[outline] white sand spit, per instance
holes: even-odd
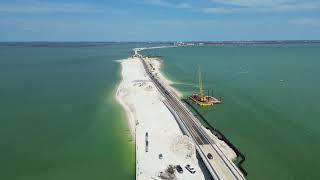
[[[163,97],[159,93],[154,85],[147,76],[140,60],[136,58],[129,58],[121,61],[122,71],[122,81],[119,86],[117,92],[117,99],[125,109],[128,115],[131,132],[135,132],[136,150],[136,176],[137,180],[152,179],[161,179],[159,176],[160,172],[164,172],[169,165],[180,165],[184,170],[184,172],[180,174],[175,170],[175,179],[198,180],[205,179],[202,171],[199,165],[199,161],[196,157],[195,149],[189,137],[183,135],[176,121],[170,112],[162,102]],[[189,164],[196,170],[196,173],[192,174],[183,167]],[[148,141],[148,148],[146,145],[146,141]]]
[[[162,96],[146,74],[142,63],[139,58],[134,57],[126,59],[120,61],[122,69],[122,80],[118,88],[116,95],[117,99],[126,111],[129,121],[129,126],[136,143],[136,180],[157,179],[170,179],[201,180],[208,176],[208,172],[204,166],[203,162],[197,158],[196,150],[193,141],[188,137],[183,134],[177,122],[174,117],[164,104]],[[180,93],[168,85],[172,83],[164,77],[160,70],[161,64],[160,59],[154,58],[148,58],[149,62],[152,64],[154,73],[158,76],[162,83],[166,83],[170,91],[174,92],[181,97]],[[236,157],[235,153],[222,141],[221,141],[209,131],[203,127],[215,142],[222,149],[230,160]],[[183,169],[183,173],[179,173],[175,170],[173,174],[170,174],[172,166],[180,165]],[[188,164],[195,169],[196,173],[192,174],[184,167]]]

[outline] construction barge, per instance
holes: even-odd
[[[205,96],[201,97],[204,99],[201,100],[201,98],[198,94],[194,94],[190,96],[189,95],[189,99],[190,99],[197,104],[201,106],[213,106],[215,104],[219,104],[223,102],[214,97],[210,96]]]
[[[205,107],[212,106],[215,104],[219,104],[223,102],[222,101],[214,97],[209,95],[205,95],[204,92],[203,82],[202,81],[201,67],[199,64],[198,71],[199,89],[199,94],[194,94],[189,96],[188,98],[197,104],[197,105]]]

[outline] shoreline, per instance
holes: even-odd
[[[166,84],[168,85],[166,86],[180,98],[184,97],[183,96],[183,94],[173,87],[170,85],[174,84],[174,81],[171,80],[166,76],[164,74],[161,70],[161,61],[164,61],[160,58],[156,57],[157,58],[147,58],[151,64],[152,64],[155,69],[154,71],[158,74],[159,79],[160,79]],[[209,135],[211,139],[215,141],[219,147],[223,149],[224,152],[231,161],[232,159],[232,161],[237,159],[237,155],[236,153],[225,141],[221,140],[208,129],[203,126],[201,122],[201,126],[204,130]],[[142,51],[146,49],[152,49],[165,48],[180,47],[178,46],[161,46],[163,47],[159,47],[141,48],[135,48],[134,51],[137,50],[137,52]]]
[[[116,99],[125,110],[128,121],[128,125],[132,136],[136,145],[136,180],[147,179],[159,179],[159,173],[164,171],[170,164],[176,165],[181,164],[183,168],[187,163],[196,169],[197,173],[192,176],[188,172],[181,174],[176,174],[177,178],[188,179],[210,179],[208,175],[208,171],[199,157],[194,144],[190,137],[186,136],[173,115],[163,101],[164,99],[156,87],[147,75],[140,59],[133,56],[133,57],[117,61],[121,64],[121,81],[118,86],[116,93]],[[148,62],[152,65],[154,74],[166,85],[166,87],[178,97],[181,98],[182,94],[177,90],[171,86],[174,82],[168,79],[161,71],[161,63],[162,59],[158,58],[148,58]],[[201,124],[201,128],[208,133],[209,137],[220,147],[228,159],[233,160],[237,157],[235,152],[223,141],[220,140]],[[160,159],[160,155],[169,158]]]
[[[183,174],[175,172],[175,178],[190,180],[194,179],[205,180],[208,173],[202,161],[197,158],[197,153],[194,145],[192,141],[188,136],[184,135],[174,117],[172,114],[163,102],[163,98],[159,92],[146,74],[142,63],[139,58],[128,58],[120,61],[121,65],[121,71],[122,79],[117,89],[116,97],[118,101],[125,110],[128,118],[128,125],[131,130],[133,137],[135,137],[136,175],[136,180],[153,179],[161,179],[159,176],[161,172],[166,172],[166,168],[170,165],[180,165],[184,168],[188,163],[197,171],[193,174],[185,170]]]
[[[135,121],[134,115],[132,111],[130,111],[130,109],[120,96],[119,94],[121,91],[122,86],[124,85],[123,78],[123,68],[122,61],[126,60],[124,59],[121,60],[117,60],[118,63],[120,63],[121,73],[121,79],[119,84],[118,84],[115,97],[118,103],[122,106],[124,110],[126,115],[125,116],[127,117],[127,121],[131,136],[133,139],[134,142],[135,140]]]
[[[182,97],[182,93],[181,93],[176,89],[171,86],[174,82],[166,78],[166,77],[161,71],[161,59],[157,58],[149,58],[149,63],[153,65],[154,68],[155,66],[155,72],[158,73],[158,76],[160,80],[168,86],[165,87],[169,88],[169,90],[173,92],[180,98]],[[209,135],[212,140],[216,142],[217,146],[219,146],[230,160],[235,160],[237,157],[236,153],[233,150],[227,143],[222,140],[221,140],[208,129],[201,123],[200,124],[202,129]]]
[[[148,58],[150,62],[153,66],[155,69],[155,73],[156,71],[159,77],[163,81],[167,84],[169,85],[170,90],[174,92],[179,98],[183,97],[183,94],[173,87],[171,86],[176,83],[173,81],[164,74],[161,70],[162,62],[160,61],[164,61],[160,58]]]

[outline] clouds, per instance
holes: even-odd
[[[316,11],[320,11],[320,1],[316,0],[199,0],[197,1],[185,0],[136,0],[136,2],[142,2],[149,5],[158,6],[164,8],[176,8],[183,9],[189,11],[210,14],[224,14],[235,13],[258,12],[262,13],[285,12],[295,12]]]
[[[320,11],[320,0],[128,0],[128,3],[153,6],[163,8],[179,9],[188,12],[195,12],[209,14],[226,14],[235,13],[258,12],[264,13],[281,12],[297,12]],[[29,0],[23,0],[21,1],[4,1],[0,2],[0,13],[87,13],[102,13],[111,4],[115,4],[108,1],[101,3],[86,1],[51,1]]]
[[[288,21],[289,23],[301,26],[307,26],[316,27],[320,27],[320,18],[297,18],[295,19],[291,19]]]
[[[211,8],[206,8],[202,9],[202,12],[212,14],[210,13],[217,14],[225,14],[238,12],[242,9],[237,8],[233,8],[219,7],[213,7]]]
[[[99,8],[90,4],[79,2],[55,2],[31,0],[31,1],[6,2],[0,2],[0,13],[98,13],[103,11]]]
[[[215,5],[215,7],[213,8],[219,9],[223,8],[223,10],[218,11],[214,11],[214,9],[211,12],[213,13],[237,12],[261,12],[265,13],[272,12],[281,12],[300,11],[298,12],[307,11],[319,11],[320,9],[320,3],[319,1],[311,0],[211,0]],[[205,8],[203,12],[210,12]]]
[[[189,3],[183,2],[174,2],[167,0],[145,0],[144,3],[152,5],[160,6],[162,7],[177,8],[184,9],[191,8],[191,5]]]
[[[290,2],[281,4],[277,5],[279,6],[274,6],[270,7],[270,10],[273,11],[307,11],[319,11],[320,9],[320,2],[318,1],[319,2],[313,1],[309,1],[307,0],[303,2],[289,3]]]
[[[17,40],[21,39],[36,40],[78,40],[91,39],[100,40],[103,36],[105,40],[126,40],[134,38],[138,40],[182,40],[187,39],[200,40],[229,40],[262,39],[319,39],[320,15],[320,0],[197,0],[124,0],[120,1],[108,0],[94,0],[90,1],[84,0],[0,0],[0,40]]]
[[[289,0],[210,0],[213,2],[218,4],[229,5],[243,7],[260,7],[275,6],[283,3]]]

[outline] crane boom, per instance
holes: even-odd
[[[199,85],[199,93],[201,100],[201,101],[205,101],[206,99],[204,94],[204,90],[202,78],[201,66],[199,63],[198,70]]]
[[[199,93],[197,94],[190,95],[189,98],[190,99],[196,103],[201,106],[206,106],[204,107],[210,106],[221,103],[221,101],[214,97],[213,96],[205,95],[204,90],[203,82],[202,79],[202,75],[201,66],[199,63],[198,68],[198,73],[199,89]]]

